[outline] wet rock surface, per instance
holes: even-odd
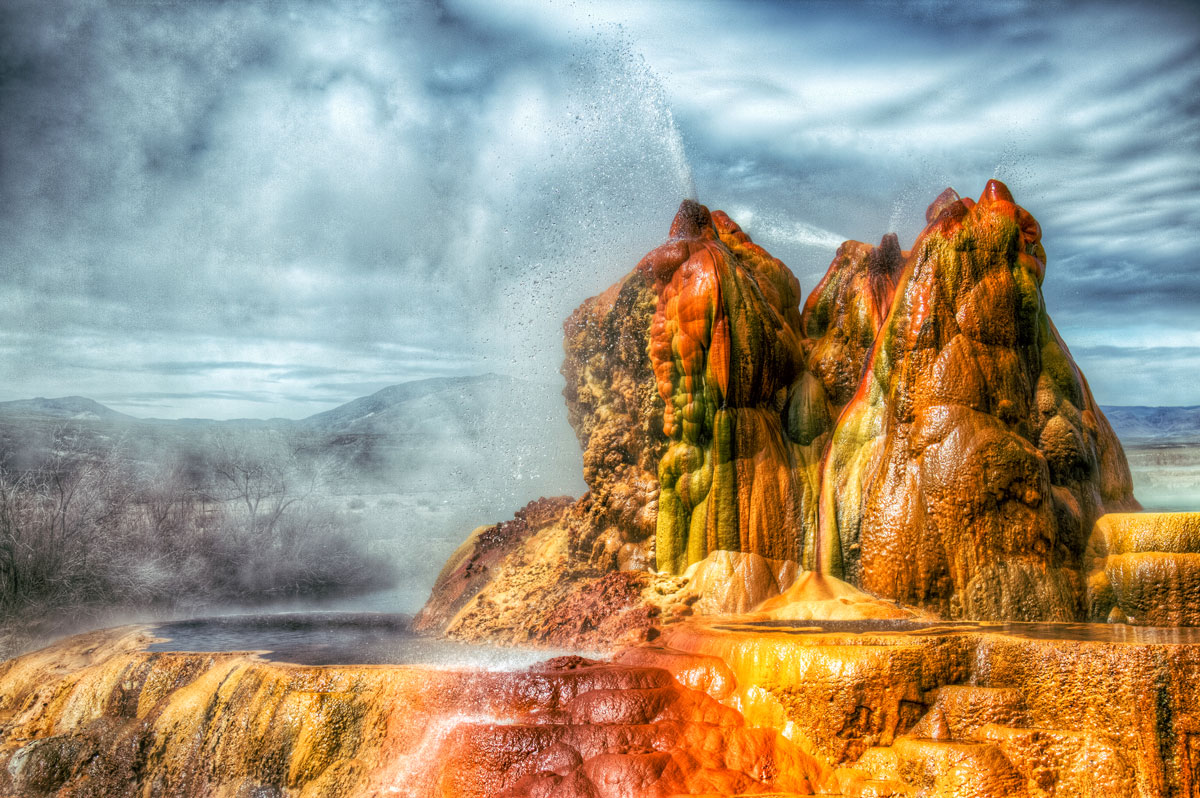
[[[1200,723],[1200,630],[1097,624],[998,624],[899,619],[793,621],[750,616],[690,620],[668,626],[655,643],[619,649],[609,661],[570,655],[532,664],[499,650],[438,667],[406,664],[368,665],[344,647],[344,663],[310,666],[236,651],[178,652],[142,626],[81,635],[0,666],[0,793],[13,795],[430,796],[898,795],[957,796],[1191,795],[1197,788],[1195,746]],[[354,641],[365,618],[315,619],[305,629],[328,642],[340,625]],[[287,639],[302,635],[295,618],[283,621]],[[373,627],[380,637],[400,633],[382,620]]]
[[[1124,453],[1046,311],[1041,289],[1046,263],[1039,225],[999,181],[990,181],[976,202],[948,189],[929,206],[926,228],[908,252],[889,234],[877,246],[846,241],[801,309],[800,286],[787,267],[759,246],[726,214],[684,201],[664,242],[607,292],[586,301],[564,325],[567,412],[584,449],[585,496],[572,504],[539,502],[519,514],[520,536],[499,525],[478,530],[444,570],[417,628],[465,639],[573,644],[650,635],[660,620],[695,613],[741,612],[785,590],[806,570],[838,578],[875,596],[952,618],[1070,621],[1094,616],[1119,586],[1133,622],[1188,622],[1148,607],[1161,599],[1156,588],[1130,585],[1198,583],[1192,554],[1165,557],[1159,552],[1112,553],[1106,586],[1088,576],[1098,554],[1087,553],[1094,523],[1104,514],[1138,509]]]
[[[1200,714],[1200,629],[1131,627],[1118,624],[954,623],[904,620],[749,622],[697,619],[665,631],[662,645],[719,659],[730,669],[738,686],[726,701],[738,705],[747,723],[787,728],[792,741],[833,768],[843,794],[980,795],[984,796],[1109,795],[1153,796],[1188,795],[1200,788],[1192,749]]]
[[[5,664],[0,677],[0,792],[19,795],[330,796],[624,796],[687,794],[809,794],[828,771],[772,728],[748,728],[739,713],[700,689],[683,684],[662,667],[629,660],[613,664],[567,655],[519,670],[448,670],[399,665],[370,666],[351,663],[318,667],[269,661],[241,652],[151,652],[149,629],[128,628],[82,636]]]

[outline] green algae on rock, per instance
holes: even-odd
[[[724,214],[685,200],[672,226],[669,241],[646,256],[637,269],[652,281],[659,298],[648,334],[648,346],[660,395],[665,403],[663,430],[670,443],[658,466],[659,490],[656,530],[656,562],[659,569],[677,574],[717,550],[742,551],[773,559],[799,560],[806,492],[796,479],[778,402],[803,365],[797,339],[799,283],[786,267],[755,244]]]

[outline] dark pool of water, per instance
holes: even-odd
[[[224,616],[163,623],[152,627],[151,632],[163,641],[150,645],[149,650],[160,652],[259,652],[265,659],[307,665],[355,665],[408,664],[451,669],[518,670],[566,652],[542,649],[501,648],[466,644],[420,636],[411,631],[411,616],[381,613],[286,613],[282,614]]]
[[[908,620],[790,621],[771,620],[717,625],[718,629],[743,632],[766,631],[813,635],[834,634],[869,636],[917,636],[928,637],[959,633],[965,634],[994,633],[1030,639],[1139,644],[1200,644],[1200,627],[1151,627],[1101,623],[1042,623],[936,622]]]
[[[560,650],[504,648],[466,644],[421,636],[411,631],[411,616],[385,613],[338,613],[328,612],[225,616],[161,623],[150,629],[162,641],[150,645],[150,651],[233,652],[257,652],[267,660],[309,665],[392,665],[407,664],[450,669],[519,670],[567,652]],[[849,638],[845,642],[864,644],[897,642],[898,637],[932,637],[950,634],[1000,634],[1030,639],[1139,644],[1200,644],[1200,628],[1137,627],[1120,624],[940,622],[904,620],[862,620],[854,621],[754,621],[716,624],[715,629],[743,633],[769,632],[802,635],[835,635]]]

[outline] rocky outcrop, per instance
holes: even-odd
[[[622,570],[646,570],[653,562],[653,540],[657,517],[658,465],[668,443],[663,431],[663,404],[656,389],[645,337],[657,302],[652,286],[637,270],[604,293],[585,301],[564,323],[564,393],[568,417],[583,449],[583,476],[589,490],[579,507],[585,522],[574,545],[580,557],[590,558],[595,547],[599,556],[614,555]]]
[[[606,292],[583,303],[566,322],[563,367],[568,415],[582,446],[587,493],[571,506],[539,503],[520,512],[515,522],[477,529],[445,566],[416,628],[465,639],[589,647],[644,635],[664,620],[693,613],[742,611],[787,588],[795,577],[803,545],[803,516],[815,525],[816,471],[797,469],[785,408],[789,391],[802,364],[795,330],[799,325],[799,284],[783,264],[755,245],[725,214],[685,201],[672,225],[669,242],[646,256],[635,270]],[[701,568],[692,587],[682,572],[718,552],[747,554],[734,566],[726,556],[719,566]]]
[[[787,267],[756,244],[725,214],[685,200],[671,225],[668,240],[608,291],[587,301],[567,320],[564,366],[568,415],[583,447],[587,495],[508,548],[472,554],[474,542],[455,555],[463,574],[439,581],[421,627],[466,637],[520,637],[507,614],[521,613],[532,639],[584,644],[593,630],[632,632],[690,613],[740,612],[787,589],[803,570],[840,578],[871,594],[954,618],[1075,620],[1087,614],[1084,555],[1094,522],[1105,513],[1137,509],[1123,452],[1046,312],[1040,288],[1046,264],[1038,224],[1001,183],[991,180],[977,203],[946,189],[927,210],[928,225],[909,252],[890,234],[878,246],[846,241],[800,312],[800,286]],[[589,614],[601,606],[622,619],[615,629]],[[575,624],[563,621],[564,606],[589,613]]]
[[[898,280],[890,312],[880,328],[856,392],[836,423],[824,462],[819,539],[841,549],[839,574],[870,592],[929,608],[952,617],[1071,620],[1083,616],[1082,556],[1094,521],[1105,512],[1137,508],[1123,451],[1046,312],[1040,288],[1046,264],[1038,224],[998,181],[990,181],[977,203],[945,194],[929,209],[930,224],[918,239]]]
[[[531,538],[549,526],[556,524],[573,500],[567,496],[553,499],[540,498],[519,510],[511,521],[477,528],[454,552],[443,567],[435,583],[430,599],[415,619],[415,628],[419,631],[431,631],[445,628],[460,610],[496,578],[496,571],[503,562]]]
[[[682,591],[687,581],[642,570],[620,570],[618,563],[619,548],[607,551],[602,547],[581,550],[579,542],[594,534],[593,516],[588,513],[591,506],[586,499],[566,505],[562,500],[539,500],[520,511],[514,521],[477,529],[442,571],[433,589],[431,599],[413,621],[415,630],[457,639],[511,644],[567,647],[584,650],[606,650],[619,641],[631,642],[642,639],[666,619],[680,613],[688,614],[695,599]]]
[[[878,332],[890,312],[898,279],[908,253],[902,252],[895,234],[887,234],[877,248],[858,241],[847,241],[840,247],[826,273],[805,302],[801,325],[807,370],[793,386],[789,399],[788,416],[795,443],[795,461],[818,493],[823,479],[823,464],[834,426],[858,389]],[[828,540],[821,539],[817,500],[813,500],[805,521],[804,567],[824,573],[843,573],[842,547],[827,527]]]
[[[891,308],[898,279],[908,253],[902,252],[896,234],[887,234],[877,248],[854,240],[847,241],[838,250],[825,275],[806,300],[801,322],[808,380],[804,393],[793,398],[793,412],[804,420],[800,443],[825,442],[842,410],[852,399],[862,379],[862,372],[870,357],[875,339]]]

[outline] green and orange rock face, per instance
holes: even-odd
[[[823,459],[836,421],[857,390],[877,335],[889,313],[905,258],[895,234],[886,235],[877,248],[858,241],[846,241],[839,249],[825,276],[806,301],[801,324],[807,369],[793,387],[788,407],[788,421],[795,445],[795,458],[809,484],[821,485]],[[822,540],[817,517],[818,502],[814,501],[805,519],[806,541],[803,567],[825,573],[841,572],[841,547],[836,538]]]
[[[582,593],[611,596],[604,575],[617,571],[659,571],[638,588],[655,605],[643,621],[678,610],[691,587],[673,578],[718,551],[739,552],[761,558],[705,566],[696,611],[718,612],[716,596],[731,596],[742,610],[747,596],[785,591],[801,569],[837,576],[871,593],[953,617],[984,619],[1079,619],[1088,612],[1084,551],[1097,517],[1137,508],[1123,451],[1046,312],[1041,290],[1046,261],[1038,223],[994,180],[976,203],[947,188],[926,211],[928,225],[909,252],[890,234],[878,246],[846,241],[801,310],[799,284],[785,265],[758,246],[725,214],[685,200],[665,242],[608,291],[585,302],[566,323],[564,372],[569,417],[584,448],[584,477],[590,490],[561,517],[502,557],[457,594],[474,596],[455,613],[477,619],[516,596],[550,595],[561,608],[566,583]],[[550,609],[525,609],[531,628],[560,628]],[[1167,572],[1145,565],[1155,558],[1139,555],[1138,574]],[[712,583],[718,571],[732,580],[728,587]]]
[[[716,550],[746,551],[774,559],[799,560],[805,491],[798,483],[781,413],[787,390],[803,366],[797,338],[799,283],[786,267],[755,244],[724,214],[688,201],[683,204],[671,229],[671,240],[645,257],[637,268],[657,290],[657,306],[650,326],[648,347],[658,390],[665,404],[663,431],[670,443],[657,468],[660,485],[656,530],[656,558],[659,569],[677,573]]]
[[[1040,291],[1046,263],[1039,225],[998,181],[990,182],[977,204],[947,189],[927,210],[927,226],[910,253],[890,234],[876,247],[847,241],[799,313],[799,285],[784,265],[757,246],[725,215],[685,201],[664,244],[646,256],[635,271],[657,295],[646,343],[663,412],[662,430],[668,443],[658,463],[656,558],[658,569],[678,573],[715,550],[744,551],[839,576],[874,593],[958,617],[1036,619],[1075,619],[1083,613],[1082,553],[1095,520],[1105,512],[1137,508],[1123,452],[1046,312]]]
[[[839,418],[824,461],[819,538],[841,547],[842,574],[868,591],[957,617],[1023,619],[1075,619],[1083,613],[1081,558],[1093,523],[1104,512],[1136,508],[1124,454],[1045,310],[1040,288],[1046,264],[1038,224],[999,181],[990,181],[978,203],[944,194],[930,207],[930,224],[918,239],[899,278],[889,315],[881,326],[860,384]]]

